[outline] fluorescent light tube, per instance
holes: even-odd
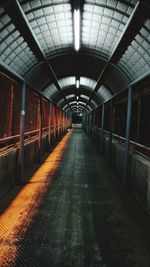
[[[80,11],[78,10],[74,10],[74,36],[75,50],[78,51],[80,47]]]
[[[76,88],[79,88],[79,80],[76,80]]]

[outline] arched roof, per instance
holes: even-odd
[[[68,104],[79,95],[81,103],[88,103],[88,107],[93,108],[92,99],[97,104],[110,98],[114,94],[150,70],[150,9],[148,0],[86,0],[82,1],[64,0],[2,0],[0,4],[0,61],[5,65],[27,80],[39,90],[43,91],[47,96],[53,98],[60,106],[65,107],[65,103]],[[81,30],[80,49],[77,53],[74,48],[73,12],[75,8],[79,8],[81,15]],[[76,79],[80,80],[80,92],[76,90]],[[70,96],[67,93],[70,87],[74,96]],[[87,90],[91,90],[91,95],[87,94]]]

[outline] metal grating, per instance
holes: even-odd
[[[83,18],[82,27],[82,40],[83,46],[91,48],[96,51],[99,51],[104,57],[108,59],[116,45],[127,22],[129,18],[134,7],[134,5],[130,3],[122,3],[121,1],[111,0],[110,1],[104,0],[86,0],[84,6]]]
[[[62,89],[68,86],[76,85],[75,84],[75,77],[73,76],[68,76],[70,77],[66,77],[58,80],[59,83],[62,88]]]
[[[101,86],[97,92],[97,93],[103,100],[104,101],[105,101],[109,100],[112,96],[112,95],[108,89],[103,85],[101,85]]]
[[[50,110],[50,106],[48,101],[43,99],[42,106],[42,128],[48,128],[49,124],[49,118]]]
[[[150,20],[146,20],[146,21],[140,31],[132,42],[123,56],[118,63],[119,68],[120,67],[128,73],[132,80],[134,80],[137,78],[138,78],[144,74],[149,71],[150,67]]]
[[[0,37],[1,35],[0,42],[0,59],[12,69],[18,73],[18,74],[23,75],[31,68],[37,63],[37,60],[32,52],[23,38],[17,30],[14,25],[11,21],[9,17],[5,12],[3,8],[1,8],[0,11],[1,15],[0,16]]]
[[[18,135],[20,132],[20,121],[21,101],[21,90],[20,85],[12,80],[1,73],[0,74],[0,89],[1,93],[0,102],[0,139],[3,138],[12,137],[10,136]]]
[[[95,84],[96,86],[96,81],[93,79],[86,77],[80,77],[80,82],[81,86],[85,86],[92,90],[94,90]]]
[[[48,86],[43,92],[46,97],[50,98],[58,91],[55,85],[53,84],[52,84]]]
[[[71,95],[67,95],[66,98],[67,99],[74,97],[75,97],[75,94],[69,94]]]
[[[71,6],[69,2],[65,0],[63,1],[47,1],[43,0],[39,1],[35,0],[33,1],[25,2],[23,1],[21,2],[22,8],[25,13],[28,20],[46,56],[58,49],[62,49],[66,47],[73,47],[73,38],[72,17]]]
[[[32,92],[30,88],[27,88],[26,101],[26,108],[25,125],[25,132],[28,132],[33,131],[38,129],[38,106],[39,96]]]

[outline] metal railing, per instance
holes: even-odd
[[[150,147],[146,146],[131,140],[129,143],[131,145],[129,146],[131,151],[134,151],[147,157],[150,157]],[[121,144],[125,145],[125,140],[127,140],[123,137],[116,134],[112,133],[113,140],[114,140]],[[96,133],[101,132],[102,132],[102,129],[95,126],[92,126],[92,130],[94,130],[95,128]],[[110,132],[105,130],[103,130],[103,132],[105,136],[109,136]]]

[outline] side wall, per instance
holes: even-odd
[[[14,184],[19,183],[19,149],[17,148],[11,148],[13,149],[6,150],[5,153],[1,153],[0,156],[0,198],[1,198],[11,189]],[[28,172],[30,168],[32,168],[34,164],[39,162],[38,155],[38,140],[34,140],[27,143],[26,143],[24,147],[25,159],[24,166],[25,164],[25,172]],[[48,142],[48,137],[47,135],[43,135],[42,140],[42,155],[44,156],[45,153],[48,152],[49,145]],[[51,143],[52,147],[63,135],[62,133],[59,135],[57,135],[57,139],[55,141],[52,133],[51,137],[52,141]],[[66,132],[65,130],[64,135]]]
[[[130,154],[129,155],[130,159],[130,163],[128,177],[130,189],[144,209],[149,213],[150,213],[150,162],[149,158],[133,150],[130,150]],[[108,135],[104,134],[102,142],[102,147],[100,146],[100,142],[101,138],[100,131],[93,127],[91,131],[89,132],[88,133],[101,152],[102,153],[104,154],[106,158],[109,162],[115,169],[123,183],[124,160],[125,156],[125,145],[115,140],[112,140],[111,147],[111,156],[110,153],[110,148],[109,139]]]

